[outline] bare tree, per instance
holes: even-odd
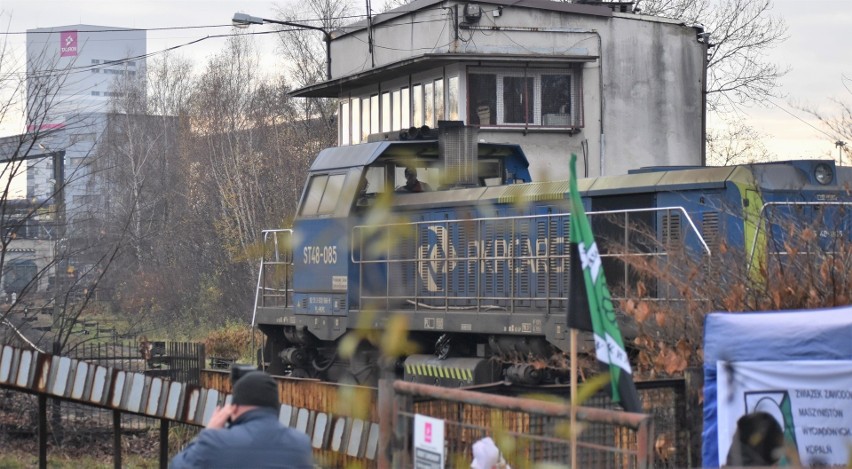
[[[831,99],[835,109],[833,114],[827,114],[815,108],[804,106],[799,106],[800,109],[808,113],[817,119],[819,123],[825,130],[823,133],[826,138],[831,139],[837,148],[837,153],[840,163],[843,163],[845,157],[846,164],[852,164],[852,78],[844,76],[840,78],[847,93],[847,100],[836,98]]]
[[[707,130],[707,144],[708,164],[712,165],[725,166],[769,161],[772,157],[761,141],[762,136],[755,128],[750,126],[742,119],[737,118],[732,120],[723,120],[725,125],[719,130]]]
[[[292,30],[279,34],[280,49],[287,61],[287,72],[295,87],[307,86],[326,79],[327,55],[323,35],[315,30]],[[311,24],[330,32],[343,26],[345,19],[352,15],[354,9],[347,0],[308,0],[299,5],[299,8],[278,8],[278,15],[282,20],[298,22],[301,14],[320,19],[318,24]],[[336,124],[335,117],[337,109],[336,100],[325,98],[306,98],[295,101],[302,113],[301,120],[305,134],[318,137],[325,142],[336,138]]]
[[[702,24],[711,35],[711,47],[708,55],[707,104],[710,111],[730,111],[748,103],[759,102],[771,97],[778,97],[777,87],[779,78],[785,74],[786,70],[768,61],[765,52],[786,40],[786,26],[782,19],[771,15],[772,0],[644,0],[640,5],[644,14],[678,19],[688,24]]]

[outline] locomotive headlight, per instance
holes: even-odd
[[[821,164],[817,164],[814,170],[814,175],[817,182],[823,185],[827,185],[832,182],[834,177],[833,172],[830,166],[824,163],[819,163]]]

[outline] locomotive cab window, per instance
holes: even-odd
[[[319,175],[311,177],[305,196],[301,212],[301,216],[329,215],[333,213],[338,203],[345,178],[345,174],[336,174],[334,175]]]
[[[385,168],[382,166],[372,166],[364,169],[363,173],[358,175],[358,183],[355,201],[357,206],[366,206],[371,204],[373,199],[380,193],[386,191]]]
[[[441,181],[439,169],[426,166],[418,166],[414,164],[403,164],[395,166],[394,173],[394,183],[395,191],[400,193],[415,192],[429,192],[438,189]]]
[[[498,186],[503,184],[503,173],[500,162],[499,160],[479,160],[478,173],[479,181],[481,186]]]

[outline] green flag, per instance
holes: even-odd
[[[641,412],[641,404],[632,379],[631,368],[617,321],[609,290],[607,286],[598,249],[577,188],[576,169],[576,155],[572,154],[570,166],[570,191],[571,205],[570,228],[571,256],[571,299],[569,303],[568,324],[571,328],[587,330],[593,333],[597,358],[610,372],[612,398],[626,410],[632,412]]]

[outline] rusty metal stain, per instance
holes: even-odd
[[[51,369],[50,365],[52,360],[50,356],[43,354],[38,354],[38,377],[35,384],[36,389],[41,393],[45,393],[48,388],[48,382]]]

